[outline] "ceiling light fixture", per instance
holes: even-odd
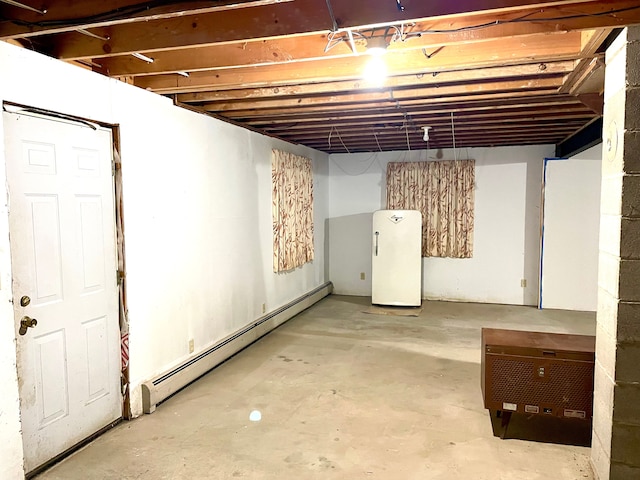
[[[429,129],[432,127],[428,126],[422,127],[423,131],[424,129],[423,141],[428,142],[429,140]]]
[[[385,54],[388,46],[385,36],[377,36],[375,37],[371,37],[367,39],[366,53],[373,56],[380,56]]]
[[[363,77],[365,81],[375,87],[382,87],[384,84],[388,75],[388,70],[386,64],[382,55],[373,55],[368,61],[365,66],[363,74]]]
[[[148,63],[153,63],[154,61],[154,59],[147,56],[143,54],[136,52],[130,54],[135,57]]]
[[[383,57],[386,52],[386,49],[388,45],[385,36],[379,36],[377,37],[371,37],[367,39],[367,54],[372,57],[367,62],[363,74],[364,79],[370,84],[375,87],[382,87],[386,80],[388,73],[387,67]]]
[[[380,25],[363,29],[359,31],[353,28],[346,28],[330,31],[327,35],[327,44],[324,50],[325,54],[340,43],[348,43],[350,47],[355,55],[359,54],[356,44],[359,46],[365,43],[369,49],[371,43],[375,43],[381,40],[374,40],[381,37],[384,41],[384,45],[380,45],[381,49],[391,44],[398,42],[404,42],[411,37],[410,30],[415,27],[415,23],[403,23],[398,24]],[[413,35],[417,37],[420,35]]]

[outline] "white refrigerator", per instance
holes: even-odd
[[[410,210],[380,210],[373,213],[372,277],[372,303],[380,305],[405,306],[421,306],[422,265],[421,249],[422,231],[422,217],[420,211]]]

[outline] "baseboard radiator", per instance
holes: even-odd
[[[236,353],[257,340],[272,330],[317,302],[331,293],[333,289],[332,282],[327,282],[304,295],[258,319],[241,329],[228,336],[219,342],[187,360],[169,371],[153,379],[142,384],[143,413],[152,413],[160,402],[209,371]]]

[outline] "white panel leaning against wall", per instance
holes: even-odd
[[[314,249],[313,236],[314,231],[313,218],[313,180],[311,159],[280,150],[272,149],[272,211],[273,233],[273,272],[284,272],[294,269],[312,261],[314,257]]]
[[[398,209],[419,210],[423,217],[422,257],[431,257],[471,258],[473,253],[475,179],[475,160],[453,160],[451,161],[415,162],[389,162],[387,169],[387,209]]]

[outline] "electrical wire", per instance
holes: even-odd
[[[521,17],[508,20],[497,20],[480,24],[461,27],[450,29],[432,29],[409,33],[406,34],[407,37],[418,37],[422,35],[435,34],[455,33],[486,28],[513,23],[524,23],[547,22],[570,20],[583,18],[607,16],[634,10],[640,9],[640,5],[632,6],[603,12],[589,13],[578,13],[571,15],[553,17],[529,18],[534,13],[539,13],[543,11],[530,13]]]
[[[457,160],[456,142],[455,135],[454,116],[454,112],[451,112],[451,118],[452,136],[453,142],[454,160],[458,161]]]
[[[347,153],[351,153],[348,148],[345,144],[341,137],[341,136],[338,129],[336,128],[335,130],[339,140],[346,151]],[[334,128],[333,126],[332,129]]]
[[[31,22],[3,16],[7,20],[17,25],[31,27],[70,27],[93,22],[120,20],[135,14],[166,6],[177,5],[184,3],[192,3],[194,0],[151,0],[136,4],[118,8],[105,12],[93,15],[71,19],[43,20],[35,22]],[[453,33],[486,28],[494,26],[512,23],[525,23],[570,20],[582,18],[608,16],[640,9],[640,5],[627,7],[606,11],[587,14],[583,13],[555,17],[529,18],[533,13],[529,13],[524,16],[509,20],[500,20],[451,29],[433,29],[410,33],[406,33],[407,38],[429,34]],[[326,1],[331,15],[332,11],[329,0]],[[219,0],[215,3],[227,4],[224,0]],[[337,22],[334,21],[334,30],[337,26]],[[545,11],[542,9],[534,14]]]
[[[376,143],[380,152],[383,152],[383,149],[382,149],[378,140],[377,135],[374,129],[373,133]]]
[[[410,145],[408,127],[408,123],[406,119],[406,112],[405,115],[405,119],[404,124],[406,136],[407,146],[409,152],[411,151],[411,147]]]
[[[330,0],[326,0],[327,7],[332,21],[332,31],[335,32],[338,30],[338,26],[333,10]]]
[[[362,161],[369,162],[365,169],[357,173],[353,173],[346,170],[334,159],[336,158],[330,158],[337,168],[342,171],[345,175],[354,177],[362,175],[368,172],[376,162],[381,171],[384,171],[384,167],[380,164],[379,159],[379,152],[374,152],[370,154],[371,155]],[[350,158],[350,163],[354,160]]]

